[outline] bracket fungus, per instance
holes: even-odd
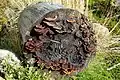
[[[94,36],[94,34],[91,23],[90,22],[85,16],[78,11],[76,10],[60,7],[57,8],[52,10],[47,8],[47,12],[41,12],[39,10],[37,14],[43,14],[45,15],[40,16],[39,15],[37,20],[36,17],[34,17],[35,14],[36,16],[35,12],[32,12],[31,8],[34,8],[34,6],[39,5],[43,6],[43,4],[48,8],[50,8],[47,6],[51,6],[56,7],[56,6],[52,4],[48,5],[48,3],[39,3],[38,4],[30,6],[22,12],[20,17],[19,20],[19,24],[23,41],[24,49],[24,51],[28,54],[26,55],[32,54],[32,58],[35,58],[35,60],[34,64],[46,64],[43,66],[47,69],[60,72],[60,73],[69,74],[80,71],[86,67],[90,59],[95,55],[96,49],[96,40]],[[31,33],[28,35],[24,34],[28,31]],[[28,11],[34,14],[27,14]],[[46,8],[42,8],[43,11],[45,11]],[[25,19],[25,16],[29,17],[27,18],[29,19]],[[31,21],[36,21],[34,22],[31,24]],[[33,17],[34,18],[30,18],[32,15]],[[29,36],[27,39],[26,36]],[[35,11],[37,10],[32,9]],[[40,10],[42,10],[41,9],[37,9]],[[29,25],[30,22],[31,25]]]

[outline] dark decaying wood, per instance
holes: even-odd
[[[45,10],[48,10],[47,12],[38,12],[38,14],[33,13],[29,19],[30,16],[28,16],[30,13],[24,15],[25,11],[31,11],[31,8],[35,9],[32,7],[27,7],[29,8],[25,9],[21,15],[19,25],[20,23],[20,27],[22,38],[23,38],[24,50],[27,54],[27,55],[32,54],[32,57],[35,58],[35,64],[45,64],[45,68],[61,72],[62,73],[69,74],[73,72],[81,71],[84,67],[86,67],[91,57],[95,55],[96,47],[96,41],[94,37],[94,32],[93,32],[91,23],[88,20],[84,15],[77,11],[76,10],[63,8],[57,7],[61,9],[58,9],[50,10],[50,12],[46,7]],[[48,6],[47,3],[38,3],[42,6]],[[29,18],[27,19],[23,18],[26,16]],[[44,8],[41,8],[38,10],[42,9],[44,11]],[[35,20],[37,22],[35,22],[31,20]],[[54,6],[56,5],[52,5],[50,6]],[[52,8],[53,7],[49,8],[52,9]]]

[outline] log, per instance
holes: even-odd
[[[94,34],[91,23],[90,22],[87,17],[80,13],[79,11],[67,8],[62,7],[54,4],[51,5],[50,3],[38,3],[34,5],[32,5],[27,8],[22,12],[20,17],[19,20],[20,31],[22,36],[23,42],[24,52],[26,52],[28,56],[30,53],[34,59],[35,59],[34,64],[45,64],[45,68],[51,70],[57,71],[61,73],[68,74],[70,74],[74,72],[78,72],[83,70],[87,65],[91,58],[95,55],[96,49],[96,39],[94,38]]]
[[[39,18],[39,21],[41,21],[43,16],[47,13],[49,12],[63,7],[64,6],[56,4],[41,2],[40,2],[36,4],[33,4],[24,9],[20,14],[19,20],[18,21],[18,25],[20,28],[20,33],[24,34],[22,35],[23,43],[26,41],[25,38],[26,36],[25,35],[29,34],[29,32],[31,29],[34,23],[36,23],[36,22]]]

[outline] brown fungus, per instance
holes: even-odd
[[[43,44],[44,43],[38,40],[28,39],[24,46],[24,49],[28,52],[33,52],[40,51],[42,48]]]
[[[37,57],[32,57],[36,59],[36,64],[40,64],[44,63],[45,65],[44,67],[47,69],[52,69],[50,70],[61,72],[65,74],[71,74],[71,73],[80,71],[85,67],[86,67],[88,62],[91,57],[95,55],[96,47],[96,41],[94,37],[94,33],[92,29],[92,26],[86,17],[77,11],[70,9],[57,9],[59,10],[52,11],[43,16],[43,18],[39,24],[37,22],[37,24],[32,30],[34,30],[34,33],[31,31],[30,35],[31,34],[35,34],[34,36],[30,36],[34,39],[27,40],[24,45],[25,48],[23,48],[29,52],[33,52],[33,56],[34,55]],[[73,15],[72,18],[68,19],[69,15],[70,16]],[[55,17],[54,18],[50,16],[55,16]],[[56,16],[54,15],[58,15]]]

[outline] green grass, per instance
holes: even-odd
[[[111,67],[119,63],[120,63],[120,54],[118,53],[109,53],[109,56],[106,56],[105,60],[104,61],[106,62],[106,66]],[[117,66],[109,71],[109,73],[113,74],[111,75],[114,80],[120,80],[120,65]]]
[[[21,54],[21,49],[22,51],[21,47],[21,43],[19,34],[17,30],[15,29],[11,29],[11,30],[6,32],[2,31],[1,30],[1,34],[5,34],[1,36],[0,37],[0,48],[2,49],[6,49],[18,54]]]
[[[98,53],[95,58],[90,64],[86,70],[82,72],[77,75],[77,79],[75,80],[113,80],[111,76],[112,74],[107,71],[107,67],[105,65],[106,63],[104,61],[105,53]]]

